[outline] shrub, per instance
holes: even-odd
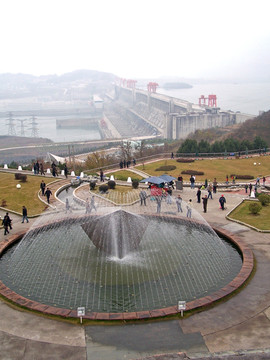
[[[200,171],[192,170],[185,170],[181,172],[181,174],[194,175],[199,175],[197,176],[201,175],[204,175],[204,172]]]
[[[108,183],[108,188],[111,189],[115,189],[116,184],[114,180],[109,180]]]
[[[249,206],[249,210],[252,214],[256,215],[257,214],[261,211],[262,207],[261,203],[259,202],[252,202]]]
[[[172,165],[165,165],[160,167],[156,169],[154,170],[156,171],[171,171],[176,169],[176,166]]]
[[[265,206],[269,204],[270,202],[270,196],[268,194],[264,194],[262,193],[258,195],[258,198],[260,202],[263,205],[261,206]]]
[[[194,162],[194,159],[182,158],[180,158],[176,160],[177,162],[182,163],[189,163]]]
[[[27,175],[25,174],[19,173],[15,173],[15,180],[20,180],[18,181],[26,182],[27,180]]]
[[[99,186],[99,191],[102,193],[106,193],[107,192],[109,188],[107,184],[103,184]]]
[[[7,206],[7,201],[4,199],[2,199],[1,203],[1,207],[5,207],[4,208]]]
[[[136,179],[135,178],[132,182],[132,187],[135,189],[137,189],[139,185],[139,181]]]
[[[25,174],[21,174],[20,179],[21,182],[26,182],[27,180],[27,175]]]
[[[94,181],[90,181],[90,190],[94,190],[96,185],[96,182]]]

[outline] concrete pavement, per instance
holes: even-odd
[[[223,211],[219,209],[218,199],[220,193],[213,195],[214,199],[208,201],[208,211],[205,215],[202,211],[202,204],[196,204],[196,191],[185,187],[181,194],[184,200],[192,199],[194,203],[194,209],[201,213],[212,226],[216,225],[237,234],[248,244],[253,251],[256,258],[257,266],[256,273],[246,287],[236,295],[210,309],[196,313],[189,317],[179,320],[171,320],[108,326],[104,325],[82,326],[76,326],[60,321],[50,319],[28,312],[15,309],[1,300],[0,305],[0,359],[85,359],[89,360],[116,359],[140,359],[144,357],[151,359],[180,359],[188,358],[195,359],[209,358],[216,359],[270,359],[270,282],[269,278],[270,268],[270,234],[257,232],[244,226],[228,221],[224,216],[247,195],[241,192],[225,193],[227,210]],[[12,215],[13,221],[13,234],[27,228],[35,220],[31,219],[29,224],[21,224],[21,216]],[[3,230],[0,230],[0,241],[4,239]],[[156,354],[168,354],[158,356]]]

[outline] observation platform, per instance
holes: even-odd
[[[201,204],[195,203],[196,191],[185,187],[181,195],[186,202],[189,198],[194,199],[194,210],[198,211],[211,226],[221,228],[236,235],[253,250],[256,260],[256,272],[246,286],[237,294],[213,307],[178,320],[130,323],[123,322],[118,326],[107,326],[102,323],[85,326],[75,325],[40,316],[27,311],[19,311],[3,301],[0,302],[0,346],[1,350],[0,359],[80,359],[98,360],[107,359],[117,360],[126,359],[157,359],[161,360],[176,359],[224,359],[228,360],[240,358],[245,360],[270,359],[270,283],[269,279],[270,267],[270,234],[258,232],[239,224],[228,221],[225,216],[230,211],[247,195],[242,192],[225,193],[227,210],[223,211],[219,209],[218,199],[221,193],[213,194],[213,200],[208,200],[208,211],[204,215]],[[21,216],[12,215],[13,221],[13,228],[9,236],[27,230],[35,220],[30,219],[30,224],[21,224]],[[2,243],[8,236],[4,236],[1,229],[0,238]],[[178,191],[174,191],[173,196],[177,195]]]

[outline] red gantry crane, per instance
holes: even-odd
[[[208,106],[211,107],[217,107],[217,99],[216,95],[208,95],[208,97],[205,97],[204,95],[201,95],[200,99],[199,97],[199,104],[200,106],[207,105],[206,102],[208,99]]]

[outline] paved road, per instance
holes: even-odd
[[[207,214],[202,213],[202,205],[196,203],[196,191],[186,188],[181,193],[184,200],[193,199],[194,203],[194,212],[198,211],[211,225],[217,225],[237,234],[250,246],[254,253],[257,263],[257,270],[254,276],[247,286],[238,294],[225,302],[210,309],[180,320],[175,320],[107,326],[103,325],[83,326],[76,326],[59,321],[49,319],[27,312],[12,308],[3,301],[0,302],[0,359],[28,359],[78,359],[97,360],[108,359],[112,360],[149,358],[148,359],[174,359],[202,359],[206,358],[219,359],[270,359],[270,282],[269,278],[270,268],[270,234],[260,233],[241,225],[230,222],[225,218],[225,214],[233,208],[242,198],[246,196],[244,192],[224,193],[227,200],[227,208],[226,213],[219,209],[218,200],[220,193],[215,195],[213,200],[209,200]],[[12,215],[13,219],[13,233],[32,225],[35,220],[31,219],[29,224],[21,224],[21,216]],[[3,230],[0,230],[0,242],[4,239]]]

